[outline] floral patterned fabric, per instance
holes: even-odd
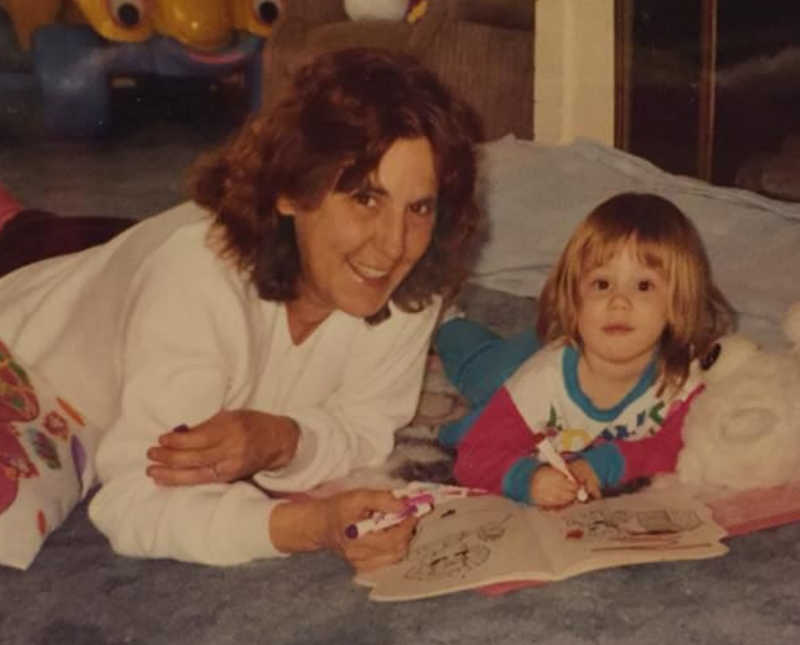
[[[21,365],[4,343],[0,340],[0,564],[25,569],[31,564],[48,534],[58,527],[75,505],[85,496],[94,478],[91,461],[96,433],[81,414],[65,400],[55,395],[46,383]]]

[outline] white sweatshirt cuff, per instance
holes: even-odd
[[[291,462],[284,467],[277,469],[260,471],[254,475],[254,479],[258,485],[270,490],[285,492],[301,492],[306,488],[303,482],[308,480],[308,472],[312,468],[318,452],[318,441],[314,432],[301,425],[300,436],[295,454]]]
[[[269,499],[262,491],[252,485],[241,483],[252,489],[252,494],[249,499],[243,499],[237,511],[236,520],[236,544],[235,551],[243,561],[247,561],[272,557],[284,557],[288,555],[276,549],[270,540],[270,523],[272,513],[277,506],[289,500]]]

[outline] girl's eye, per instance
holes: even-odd
[[[602,291],[607,290],[610,286],[609,281],[603,278],[597,278],[592,281],[591,285],[595,290]]]
[[[644,292],[651,291],[654,287],[654,283],[648,280],[643,280],[638,282],[638,291]]]

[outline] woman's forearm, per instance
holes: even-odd
[[[321,500],[305,500],[289,502],[277,505],[271,513],[269,529],[270,540],[275,548],[282,553],[293,553],[317,550],[325,546],[326,525],[325,502]]]

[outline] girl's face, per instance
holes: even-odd
[[[298,303],[314,317],[320,318],[337,309],[358,317],[367,317],[380,310],[427,249],[431,239],[435,220],[437,189],[438,185],[432,147],[427,138],[398,139],[388,149],[364,184],[351,193],[329,192],[316,209],[303,211],[287,200],[279,199],[279,210],[294,215],[296,236],[301,262]]]
[[[579,284],[578,331],[583,344],[583,351],[588,360],[598,360],[618,366],[640,364],[643,368],[649,362],[667,324],[668,300],[668,284],[662,270],[645,265],[637,258],[635,241],[628,241],[605,263],[590,270],[583,275]]]

